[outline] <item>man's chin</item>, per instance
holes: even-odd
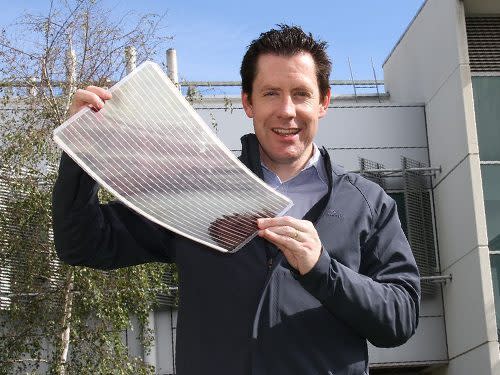
[[[281,154],[267,155],[268,157],[267,159],[274,164],[285,165],[291,165],[295,163],[300,159],[300,155],[296,153],[283,153]]]

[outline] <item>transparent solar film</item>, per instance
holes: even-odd
[[[83,168],[88,174],[125,204],[140,214],[162,226],[179,234],[223,252],[236,252],[256,234],[256,218],[281,216],[292,204],[289,199],[270,188],[243,165],[222,143],[189,104],[157,64],[147,61],[110,89],[112,97],[98,113],[88,108],[77,113],[54,131],[54,138],[57,144]]]

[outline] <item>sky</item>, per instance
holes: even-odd
[[[372,60],[378,80],[383,79],[383,63],[425,0],[371,0],[289,1],[267,0],[241,1],[139,0],[102,0],[104,4],[119,15],[131,10],[140,13],[160,13],[167,12],[165,32],[174,37],[169,46],[176,49],[178,58],[179,76],[181,80],[240,80],[239,68],[246,46],[261,33],[280,23],[295,24],[329,43],[328,52],[333,61],[332,80],[346,80],[351,78],[348,57],[351,62],[354,79],[373,79]],[[51,0],[30,0],[14,1],[0,0],[2,7],[0,14],[0,26],[6,27],[24,12],[45,14]]]

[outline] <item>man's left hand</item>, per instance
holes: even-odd
[[[296,219],[291,217],[285,216],[286,217],[265,218],[256,220],[259,230],[258,235],[266,239],[278,247],[283,253],[290,265],[303,275],[309,272],[317,262],[321,253],[322,245],[317,232],[313,225],[310,221]]]

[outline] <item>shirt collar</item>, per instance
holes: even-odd
[[[321,154],[319,149],[315,143],[313,143],[313,154],[311,158],[309,160],[304,169],[304,170],[313,167],[315,168],[317,173],[319,177],[324,183],[328,185],[328,179],[326,175],[326,172],[323,158]]]
[[[313,167],[316,171],[321,181],[328,185],[328,179],[326,175],[325,167],[323,157],[322,157],[319,149],[315,143],[313,143],[313,154],[304,167],[296,176],[292,177],[289,181],[293,179],[301,173],[306,170]],[[263,169],[267,172],[269,172],[277,178],[279,179],[276,174],[267,167],[261,162]]]

